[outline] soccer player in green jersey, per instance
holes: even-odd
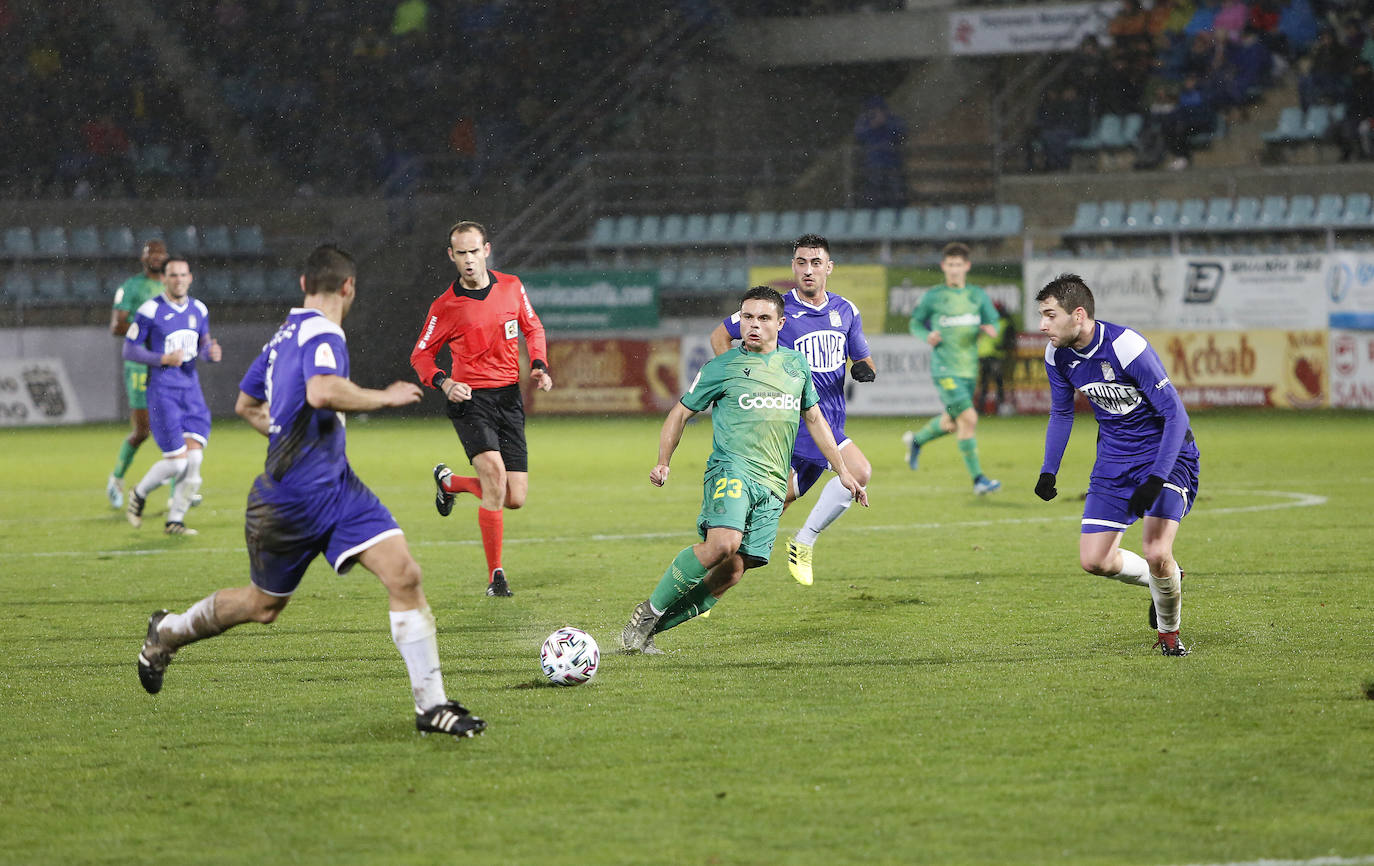
[[[1000,489],[1000,482],[989,478],[982,472],[976,441],[977,413],[974,406],[974,394],[979,368],[977,342],[980,332],[994,338],[1000,317],[988,295],[979,287],[965,284],[971,264],[969,247],[957,242],[944,246],[940,265],[945,277],[944,284],[933,287],[922,296],[911,316],[909,331],[933,346],[931,372],[945,410],[918,431],[908,431],[903,435],[909,469],[916,470],[921,447],[931,441],[952,432],[957,435],[959,449],[972,480],[975,493],[981,495]]]
[[[670,411],[661,430],[657,462],[650,474],[651,484],[662,487],[668,478],[670,460],[680,441],[687,420],[712,405],[713,449],[707,463],[697,527],[701,541],[678,552],[649,598],[636,606],[620,637],[623,649],[633,652],[657,652],[652,637],[705,612],[749,569],[768,563],[787,492],[793,446],[801,421],[842,483],[862,506],[868,504],[866,492],[849,470],[818,405],[819,400],[804,353],[778,347],[777,339],[784,320],[784,299],[770,287],[756,286],[744,295],[740,309],[741,345],[705,364],[680,402]]]
[[[122,443],[112,472],[107,481],[106,493],[111,506],[118,509],[124,506],[123,479],[138,449],[150,434],[146,395],[147,377],[147,365],[123,360],[123,376],[125,389],[129,401],[132,432]],[[143,272],[124,281],[115,293],[109,332],[122,342],[129,329],[134,312],[146,301],[160,294],[164,288],[162,278],[169,251],[161,239],[149,239],[144,245],[141,257]]]

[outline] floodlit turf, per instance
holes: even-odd
[[[184,608],[215,588],[247,582],[241,509],[264,442],[238,421],[219,420],[205,466],[205,504],[187,518],[201,536],[169,539],[160,533],[165,494],[153,495],[142,531],[107,506],[101,489],[125,427],[3,432],[4,494],[0,506],[0,862],[7,863],[613,863],[1184,863],[1374,856],[1374,622],[1374,418],[1367,414],[1196,413],[1203,491],[1175,549],[1187,572],[1183,637],[1195,652],[1182,660],[1152,653],[1145,590],[1086,575],[1077,566],[1077,523],[1096,425],[1080,416],[1054,503],[1035,499],[1044,419],[984,418],[979,436],[985,471],[1005,484],[999,494],[975,499],[951,439],[927,446],[918,473],[906,469],[899,435],[912,421],[858,419],[849,430],[875,466],[871,510],[853,509],[816,546],[816,585],[804,589],[787,576],[783,544],[711,613],[657,638],[667,656],[631,658],[614,653],[621,624],[692,535],[710,426],[705,417],[689,427],[666,489],[650,486],[659,420],[530,420],[533,471],[528,507],[506,515],[506,565],[516,596],[488,600],[472,497],[443,520],[432,510],[432,464],[465,464],[447,421],[350,420],[353,465],[398,517],[426,576],[449,692],[490,722],[485,737],[461,742],[415,734],[404,667],[389,637],[384,591],[362,568],[340,578],[318,562],[282,618],[182,649],[155,698],[139,688],[134,661],[150,611]],[[602,668],[588,687],[541,686],[537,649],[546,634],[566,623],[589,630],[603,647]],[[814,493],[783,518],[789,534],[814,502]],[[156,458],[151,441],[135,460],[132,481]]]

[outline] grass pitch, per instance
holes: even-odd
[[[875,466],[871,510],[853,508],[818,544],[816,585],[804,589],[787,576],[783,544],[711,613],[657,638],[665,657],[624,657],[613,652],[620,627],[678,550],[692,541],[710,421],[690,425],[666,489],[648,484],[660,420],[531,419],[532,484],[527,508],[507,513],[505,562],[516,596],[488,600],[472,497],[443,520],[432,509],[433,463],[465,463],[446,421],[351,420],[353,465],[397,516],[424,570],[449,691],[490,722],[485,737],[461,742],[415,734],[404,667],[389,637],[384,590],[362,568],[340,578],[318,561],[276,625],[248,625],[180,651],[157,697],[140,690],[134,662],[150,611],[184,608],[216,588],[247,582],[241,509],[265,442],[237,420],[219,420],[205,466],[205,504],[187,518],[201,536],[169,539],[158,533],[165,496],[154,494],[144,530],[134,530],[103,501],[102,485],[124,427],[5,431],[0,586],[0,863],[545,863],[1189,863],[1374,856],[1374,584],[1374,424],[1368,414],[1196,413],[1203,492],[1175,547],[1186,572],[1183,636],[1194,654],[1173,660],[1152,653],[1147,591],[1085,574],[1077,566],[1077,524],[1096,425],[1080,416],[1054,503],[1035,499],[1045,419],[984,418],[978,435],[985,469],[1004,490],[975,499],[951,439],[926,447],[919,472],[907,471],[898,437],[911,422],[858,418],[848,428]],[[538,644],[564,623],[586,628],[602,643],[602,667],[591,685],[563,690],[540,684]],[[815,500],[814,491],[783,518],[790,535]],[[156,456],[148,442],[129,475],[135,481]]]

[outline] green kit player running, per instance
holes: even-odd
[[[669,462],[680,441],[688,418],[712,405],[713,449],[707,463],[697,529],[702,541],[678,552],[649,598],[636,606],[620,637],[623,649],[632,652],[657,653],[652,637],[706,612],[748,569],[768,563],[787,491],[793,445],[802,421],[843,485],[861,505],[868,506],[867,495],[849,469],[821,412],[809,365],[803,353],[778,347],[777,340],[784,318],[784,299],[772,288],[757,286],[745,293],[740,309],[741,345],[704,364],[689,390],[667,416],[660,435],[657,463],[650,472],[650,483],[662,487],[669,475]]]
[[[1000,482],[986,477],[982,472],[975,438],[978,416],[974,406],[974,395],[979,369],[977,342],[980,332],[995,338],[1000,316],[988,295],[979,287],[965,284],[971,264],[969,247],[957,242],[944,246],[940,266],[946,282],[932,288],[921,297],[910,318],[910,333],[933,346],[931,372],[945,410],[918,431],[908,431],[903,435],[909,469],[916,470],[921,447],[933,440],[952,432],[957,434],[958,446],[973,483],[975,493],[981,495],[999,490]]]
[[[148,372],[147,365],[122,360],[124,384],[130,407],[131,433],[122,443],[112,472],[107,481],[106,491],[111,507],[119,509],[124,507],[123,479],[138,449],[150,434],[146,395]],[[115,293],[111,316],[110,331],[122,343],[127,333],[135,311],[146,301],[159,295],[164,289],[162,278],[168,254],[164,241],[150,238],[143,247],[141,258],[143,271],[125,280]]]

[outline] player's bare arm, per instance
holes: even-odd
[[[449,402],[459,403],[471,399],[472,390],[469,384],[451,379],[445,379],[439,387]]]
[[[270,420],[267,402],[256,398],[240,390],[235,406],[235,412],[260,434],[268,437]]]
[[[112,313],[110,327],[111,334],[120,338],[126,336],[130,324],[128,310],[114,309]]]
[[[307,401],[312,408],[348,412],[360,412],[412,404],[420,401],[422,394],[420,386],[414,383],[398,381],[381,390],[362,388],[345,377],[334,375],[314,375],[307,382]]]
[[[715,355],[721,355],[730,349],[734,341],[728,330],[723,323],[718,325],[712,332],[709,339],[712,350]]]
[[[993,325],[989,324],[983,324],[979,326],[981,332],[991,338],[997,339],[998,335],[997,328]]]
[[[650,473],[650,481],[656,486],[662,487],[666,481],[670,472],[669,465],[672,456],[680,442],[686,423],[696,413],[679,402],[670,411],[661,430],[659,444],[657,463]]]
[[[814,405],[802,413],[802,419],[818,448],[834,470],[845,488],[849,490],[855,501],[867,508],[868,502],[866,491],[853,475],[846,465],[831,430],[818,405]]]

